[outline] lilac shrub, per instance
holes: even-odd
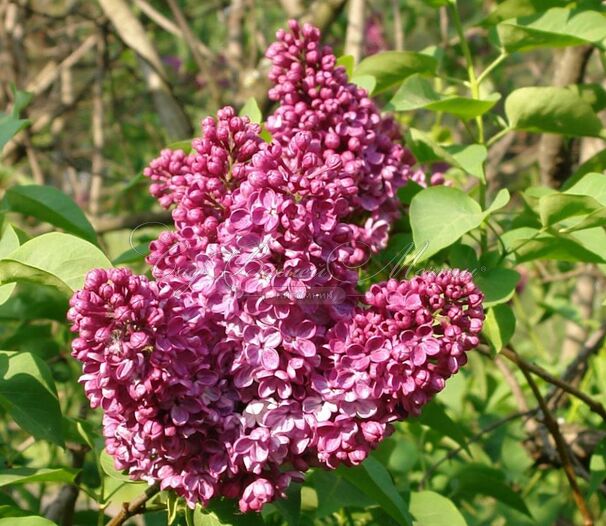
[[[202,122],[202,136],[193,140],[191,152],[165,150],[144,172],[152,180],[151,191],[163,207],[173,207],[174,232],[161,234],[152,244],[149,258],[154,282],[123,269],[90,271],[83,289],[73,296],[68,316],[78,337],[73,342],[73,355],[83,363],[82,383],[93,407],[102,407],[106,448],[118,469],[127,471],[133,479],[160,482],[162,489],[172,489],[192,506],[220,496],[238,499],[241,511],[259,511],[266,503],[282,496],[291,481],[300,481],[308,468],[358,465],[392,430],[392,423],[418,413],[466,361],[465,353],[477,345],[483,320],[482,295],[467,272],[450,270],[375,285],[363,296],[358,291],[358,267],[387,244],[389,229],[401,210],[396,190],[417,177],[412,154],[402,146],[397,127],[391,118],[383,118],[364,90],[350,83],[329,47],[321,46],[319,29],[290,22],[290,32],[280,31],[266,54],[272,61],[270,98],[279,104],[266,123],[273,142],[263,141],[260,127],[227,107]]]

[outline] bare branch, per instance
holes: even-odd
[[[571,168],[574,163],[574,157],[571,147],[572,142],[560,135],[548,134],[543,134],[539,144],[539,161],[541,172],[541,179],[545,185],[558,188],[566,178],[570,176]],[[553,75],[552,85],[561,87],[582,82],[590,55],[593,50],[592,46],[567,47],[561,54],[561,59],[556,62]]]
[[[362,55],[362,48],[364,40],[365,10],[365,0],[349,0],[347,23],[347,28],[344,55],[353,55],[355,64],[359,62]]]
[[[135,0],[135,5],[147,16],[160,27],[173,35],[185,40],[185,36],[179,27],[148,3],[144,0]],[[213,52],[202,42],[194,36],[195,42],[195,47],[199,53],[208,59],[214,58]]]
[[[547,382],[559,388],[582,401],[595,413],[599,415],[602,419],[606,420],[606,410],[603,405],[567,382],[552,375],[540,366],[528,362],[518,354],[515,350],[507,347],[501,350],[500,355],[503,356],[525,370],[529,371],[538,376]]]
[[[401,13],[399,0],[392,0],[392,4],[393,22],[394,30],[393,28],[394,35],[395,49],[399,51],[404,50],[404,31],[402,18]]]
[[[160,490],[159,484],[157,483],[145,489],[145,492],[130,503],[124,503],[123,508],[118,514],[107,523],[107,526],[119,526],[123,524],[131,517],[144,511],[147,501],[157,494]]]
[[[89,35],[78,48],[71,53],[59,64],[54,61],[50,61],[40,72],[37,76],[26,85],[26,91],[32,92],[35,95],[39,95],[52,85],[55,80],[57,80],[63,71],[71,68],[85,56],[96,44],[96,35]]]
[[[182,108],[171,92],[159,55],[148,38],[143,27],[138,19],[133,14],[124,0],[99,0],[101,7],[116,29],[117,33],[124,42],[135,51],[140,59],[144,78],[153,97],[159,116],[171,139],[184,139],[193,135],[193,129],[189,120]]]
[[[545,425],[554,439],[557,451],[570,486],[576,504],[583,518],[584,526],[593,526],[593,519],[578,485],[568,446],[561,433],[558,423],[551,413],[535,382],[531,375],[526,363],[516,362],[524,375],[536,399],[543,414],[543,418]]]
[[[197,65],[200,73],[205,74],[208,79],[208,86],[216,106],[220,106],[222,97],[217,85],[213,80],[208,64],[202,53],[199,52],[198,42],[177,2],[174,0],[168,0],[169,6],[176,20],[185,41],[190,50]]]
[[[105,71],[105,36],[101,31],[96,35],[97,55],[97,64],[93,89],[93,100],[91,130],[93,146],[92,164],[91,169],[92,174],[91,181],[89,201],[89,212],[96,217],[99,213],[102,185],[102,174],[104,166],[103,150],[104,144],[103,116],[104,112],[103,101],[103,86]]]

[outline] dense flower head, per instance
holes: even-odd
[[[278,497],[311,466],[357,465],[392,431],[392,422],[416,414],[466,361],[465,353],[477,345],[483,319],[482,296],[467,272],[450,270],[374,285],[364,297],[357,292],[358,271],[372,252],[384,246],[398,210],[397,188],[410,180],[424,181],[424,175],[412,170],[413,158],[401,145],[394,122],[381,116],[365,91],[349,83],[329,48],[320,46],[318,29],[292,23],[290,32],[281,31],[267,54],[273,60],[271,97],[280,104],[267,123],[274,139],[269,144],[260,137],[260,127],[226,107],[202,122],[202,137],[193,140],[191,153],[166,150],[146,169],[152,193],[164,207],[173,207],[174,231],[164,232],[149,247],[153,281],[124,269],[91,270],[82,289],[73,296],[68,316],[78,337],[73,341],[73,355],[83,363],[82,383],[93,407],[102,407],[106,448],[118,467],[135,479],[154,481],[184,497],[191,506],[221,496],[238,499],[241,511],[257,510]]]

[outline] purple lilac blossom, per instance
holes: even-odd
[[[137,480],[156,481],[185,498],[191,507],[220,496],[238,499],[241,511],[259,511],[264,504],[284,495],[286,488],[312,466],[358,465],[392,430],[392,422],[417,414],[466,361],[465,353],[477,345],[483,319],[482,298],[469,273],[455,270],[374,285],[363,299],[357,291],[358,267],[387,241],[390,225],[398,216],[397,189],[413,177],[414,158],[401,146],[394,122],[381,116],[365,91],[350,84],[329,48],[319,45],[319,30],[291,22],[289,33],[282,31],[267,53],[273,62],[271,98],[280,104],[267,123],[274,136],[271,144],[260,139],[260,127],[227,107],[202,122],[202,137],[192,140],[192,152],[165,150],[144,172],[152,180],[150,191],[164,207],[173,207],[174,232],[164,232],[150,247],[153,282],[126,269],[91,270],[82,289],[74,294],[68,315],[78,336],[73,343],[73,355],[83,363],[82,383],[93,407],[102,407],[106,448],[116,466]],[[338,290],[340,301],[304,301],[320,290]]]

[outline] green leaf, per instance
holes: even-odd
[[[543,232],[531,227],[522,227],[504,232],[501,238],[509,252],[515,253],[517,262],[520,263],[543,258],[563,261],[597,263],[606,263],[606,261],[595,248],[588,247],[581,241],[573,236],[561,233],[556,236]],[[589,229],[582,232],[590,232]],[[582,233],[578,231],[575,235]]]
[[[545,11],[550,8],[561,6],[565,6],[568,2],[567,0],[506,0],[496,5],[493,11],[482,21],[481,25],[495,25],[500,22],[511,18],[528,16]]]
[[[462,431],[460,426],[455,423],[446,412],[442,404],[434,400],[425,406],[417,420],[421,424],[425,425],[441,434],[450,438],[463,448],[469,453],[467,442],[465,435]]]
[[[0,518],[15,517],[23,517],[28,516],[30,512],[25,511],[17,507],[6,504],[2,504],[0,507]]]
[[[116,469],[115,466],[113,457],[110,456],[104,448],[99,455],[99,463],[104,473],[110,477],[117,480],[128,482],[132,482],[132,480],[127,473],[121,472]]]
[[[22,467],[10,469],[0,470],[0,487],[9,485],[34,483],[39,482],[72,483],[77,473],[75,470],[64,468],[46,468],[38,469]]]
[[[170,144],[165,148],[175,151],[180,150],[187,154],[191,153],[193,149],[192,143],[192,139],[184,139],[186,140],[177,141]],[[138,180],[134,180],[129,183],[126,188],[128,188],[139,182],[146,180],[145,176],[141,175],[142,179]]]
[[[413,197],[410,207],[410,220],[415,246],[419,253],[417,261],[422,261],[430,257],[442,249],[448,247],[466,233],[478,227],[485,217],[478,203],[462,191],[454,188],[439,186],[424,189]]]
[[[348,78],[352,77],[355,64],[355,60],[353,55],[344,55],[339,57],[336,62],[337,66],[341,66],[345,68]]]
[[[14,85],[10,87],[13,94],[13,106],[11,114],[0,113],[0,153],[7,142],[13,138],[17,133],[30,124],[29,119],[20,119],[19,116],[21,112],[29,103],[33,95],[30,93],[16,90]]]
[[[591,495],[603,482],[606,478],[606,440],[602,440],[595,449],[591,457],[590,464],[590,477],[588,493]]]
[[[51,372],[43,361],[32,353],[0,351],[0,402],[19,426],[25,431],[37,438],[44,439],[62,446],[64,441],[62,422],[62,416]]]
[[[219,520],[221,525],[226,526],[259,526],[264,524],[263,516],[258,513],[242,513],[237,509],[233,500],[222,499],[223,500],[214,500],[206,507],[207,511],[213,513]]]
[[[0,321],[18,321],[22,322],[36,320],[53,320],[61,323],[65,323],[65,314],[69,307],[66,297],[54,288],[24,283],[19,285],[15,293],[4,304],[0,305]]]
[[[466,521],[452,501],[445,497],[437,493],[430,491],[423,491],[419,492],[411,492],[410,509],[415,519],[415,525],[422,526],[467,526]]]
[[[112,261],[112,265],[116,266],[142,261],[149,255],[150,251],[149,244],[147,243],[142,243],[124,252]]]
[[[398,524],[408,525],[412,525],[412,518],[409,514],[407,504],[397,490],[389,473],[381,463],[372,457],[368,457],[362,464],[353,468],[340,468],[336,471],[345,479],[379,504],[386,513],[396,520]]]
[[[413,75],[403,83],[388,104],[387,109],[392,109],[398,111],[411,111],[421,109],[450,113],[464,120],[470,120],[485,113],[491,109],[501,97],[498,93],[493,93],[483,100],[473,99],[455,95],[447,95],[436,92],[429,81],[417,75]]]
[[[377,94],[402,81],[406,78],[416,73],[428,75],[434,74],[437,68],[437,62],[433,57],[419,53],[407,51],[386,51],[365,58],[355,69],[351,80],[355,83],[355,78],[364,75],[368,75],[373,76],[376,80],[376,85],[372,95]]]
[[[452,480],[456,488],[456,493],[475,498],[478,494],[492,497],[506,505],[526,515],[531,516],[529,511],[522,497],[508,486],[505,481],[505,476],[502,472],[484,465],[471,463],[465,465],[456,475]]]
[[[0,526],[55,526],[57,524],[45,518],[38,516],[26,516],[24,517],[12,517],[4,518],[0,519]]]
[[[36,185],[12,186],[6,193],[5,197],[9,210],[33,217],[46,222],[93,243],[97,242],[96,232],[84,214],[71,198],[56,188],[50,186]]]
[[[357,86],[366,90],[368,94],[372,94],[376,87],[377,81],[375,77],[371,75],[357,75],[351,78],[352,83],[357,85]]]
[[[539,200],[539,214],[543,225],[547,227],[578,216],[586,216],[579,221],[573,223],[567,227],[560,230],[562,232],[568,232],[590,228],[597,226],[606,226],[606,207],[602,206],[596,199],[587,195],[573,195],[570,190],[566,193],[557,193],[543,196]]]
[[[198,507],[192,512],[186,512],[186,517],[190,517],[187,522],[188,526],[222,526],[222,524],[218,518],[214,513],[209,513],[202,510]]]
[[[315,519],[321,519],[330,515],[342,508],[349,507],[363,508],[372,505],[373,501],[366,495],[356,487],[348,482],[342,477],[332,471],[316,470],[311,475],[309,479],[316,491],[318,501],[318,505],[315,514]]]
[[[420,163],[443,161],[468,173],[484,181],[484,163],[487,157],[487,151],[485,146],[480,144],[462,145],[440,145],[424,132],[413,128],[409,130],[406,136],[406,143]]]
[[[15,231],[11,225],[5,222],[2,225],[0,239],[0,259],[4,257],[19,247],[19,239]],[[10,297],[17,283],[10,283],[5,285],[0,285],[0,305],[6,302]]]
[[[485,272],[479,273],[474,276],[474,280],[484,294],[484,306],[488,307],[509,301],[513,295],[516,287],[520,279],[520,274],[514,270],[505,268],[494,268]]]
[[[301,507],[301,484],[291,484],[286,491],[286,498],[277,500],[273,502],[274,506],[278,509],[280,513],[285,520],[288,526],[298,526],[300,521]]]
[[[505,21],[497,26],[500,41],[505,50],[509,52],[520,51],[529,51],[537,48],[573,46],[588,43],[599,43],[606,38],[606,19],[600,12],[587,10],[573,10],[556,7],[542,13]]]
[[[410,179],[404,186],[397,190],[397,194],[401,202],[408,205],[416,194],[423,190],[423,187]]]
[[[579,166],[573,175],[573,176],[566,180],[562,186],[562,190],[566,190],[571,187],[583,177],[588,174],[594,172],[598,172],[606,168],[606,149],[604,149],[595,154]],[[601,177],[606,177],[605,173],[597,173]]]
[[[68,234],[58,233],[49,233],[37,237],[27,242],[4,258],[0,260],[0,283],[22,282],[30,282],[53,286],[69,294],[75,290],[82,287],[86,273],[93,268],[111,268],[111,263],[96,246],[82,239]]]
[[[600,137],[602,132],[602,124],[590,105],[571,89],[556,87],[525,87],[513,91],[507,98],[505,102],[505,110],[510,128],[539,133],[551,133],[569,136],[587,136]]]
[[[602,173],[588,173],[565,190],[565,194],[582,195],[590,196],[603,206],[606,206],[606,175]]]
[[[263,118],[262,113],[255,98],[251,96],[245,103],[241,109],[239,113],[240,116],[247,116],[252,123],[260,124],[263,122]]]
[[[606,106],[606,90],[601,86],[597,84],[573,84],[567,87],[567,88],[576,93],[591,106],[595,113],[602,111]]]
[[[510,199],[510,193],[505,187],[498,192],[493,201],[485,211],[485,215],[488,215],[503,208],[509,203]]]
[[[510,341],[515,331],[516,321],[515,316],[510,306],[506,304],[501,304],[487,310],[482,333],[486,338],[493,352],[497,353],[501,351],[504,346]]]
[[[179,509],[179,501],[180,499],[177,494],[172,491],[168,491],[166,495],[167,522],[169,526],[173,525],[177,516]]]
[[[448,259],[452,267],[463,269],[466,269],[475,273],[478,266],[478,259],[475,250],[471,246],[461,243],[457,243],[450,248]]]

